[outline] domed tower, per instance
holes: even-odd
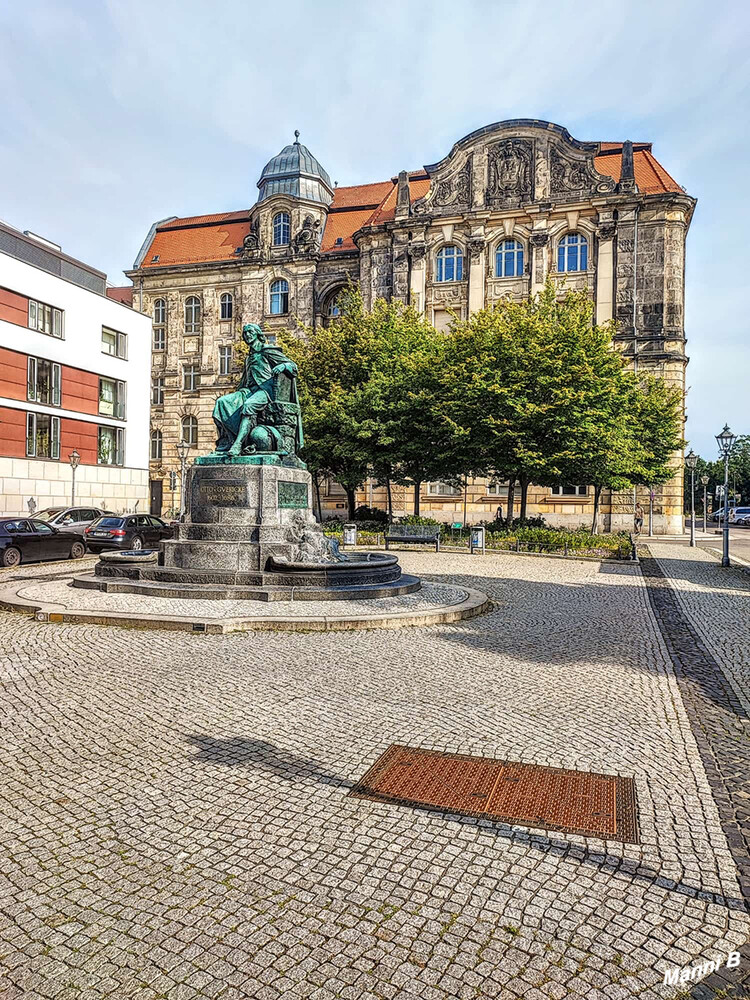
[[[285,195],[321,204],[327,208],[333,200],[333,189],[329,175],[307,148],[299,142],[299,132],[295,131],[295,141],[285,147],[265,165],[258,182],[259,193],[258,202],[262,202],[276,195]]]

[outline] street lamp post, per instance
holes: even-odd
[[[691,448],[689,453],[685,456],[685,464],[691,475],[691,515],[690,538],[690,546],[694,548],[696,544],[695,535],[695,515],[694,504],[695,482],[695,469],[698,461],[698,457]]]
[[[72,472],[71,502],[71,506],[75,506],[75,483],[76,471],[80,463],[80,455],[75,448],[69,456],[69,462],[71,466]]]
[[[181,466],[180,501],[180,506],[179,521],[184,520],[186,508],[186,492],[185,487],[186,469],[188,453],[192,445],[182,437],[177,445],[177,449],[180,460]]]
[[[729,528],[728,509],[729,487],[729,461],[736,437],[730,430],[727,423],[724,428],[716,438],[720,456],[724,461],[724,498],[723,521],[723,544],[722,567],[730,567],[729,552]]]
[[[703,487],[703,533],[707,534],[707,487],[709,480],[709,476],[703,475],[700,480]]]

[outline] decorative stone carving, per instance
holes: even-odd
[[[573,195],[578,196],[589,193],[607,193],[613,191],[616,184],[612,178],[599,174],[593,166],[593,157],[586,159],[579,159],[566,155],[560,147],[554,147],[551,152],[551,193],[555,195],[569,196]]]
[[[251,227],[250,231],[244,238],[242,248],[243,252],[251,252],[260,250],[261,247],[260,242],[259,218],[256,218]]]
[[[426,247],[425,243],[411,243],[408,247],[408,252],[413,263],[418,263],[424,260],[426,252]]]
[[[298,253],[308,253],[316,248],[318,241],[318,233],[320,228],[320,224],[319,220],[313,220],[312,216],[308,214],[305,218],[301,228],[295,236],[295,248]]]
[[[531,246],[535,248],[541,248],[547,245],[549,241],[549,234],[546,232],[542,232],[538,233],[532,233],[529,239]]]
[[[550,189],[550,174],[548,158],[548,150],[546,145],[537,149],[535,166],[534,197],[537,201],[545,199],[549,197]]]
[[[486,246],[485,240],[480,238],[474,238],[469,240],[467,246],[471,263],[475,263],[478,262]]]
[[[487,203],[494,207],[519,204],[522,200],[530,200],[532,195],[532,146],[529,140],[508,138],[490,147],[488,158],[488,176]]]
[[[600,225],[598,231],[599,238],[602,240],[609,240],[613,239],[616,233],[616,224],[613,222],[608,222]]]
[[[435,193],[432,199],[433,206],[440,208],[468,208],[471,198],[471,158],[469,158],[461,169],[451,176],[437,182]]]

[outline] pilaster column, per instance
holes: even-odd
[[[598,235],[599,239],[597,261],[596,286],[596,323],[600,325],[606,323],[614,317],[614,239],[616,228],[614,222],[608,221],[600,224]]]
[[[469,314],[476,312],[484,307],[485,301],[485,251],[486,245],[484,239],[469,239],[468,246],[470,264],[469,279]]]
[[[531,296],[535,295],[542,291],[545,283],[548,271],[548,252],[549,234],[545,231],[531,233],[530,242],[533,257],[531,267]]]
[[[411,261],[411,268],[409,294],[409,302],[417,312],[424,314],[425,306],[426,276],[426,246],[424,242],[414,242],[409,245],[408,250]]]

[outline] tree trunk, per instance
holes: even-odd
[[[594,485],[594,506],[592,522],[592,534],[598,534],[598,521],[600,502],[602,487],[599,485]]]
[[[389,477],[386,477],[387,505],[388,523],[393,524],[393,511],[392,494],[391,481]]]
[[[521,494],[519,515],[522,522],[525,522],[527,513],[527,501],[529,482],[527,477],[522,476],[519,481],[521,489]]]
[[[421,481],[415,481],[414,486],[414,515],[419,517],[420,511],[420,495]]]
[[[515,490],[515,479],[509,480],[508,493],[507,518],[506,522],[509,529],[512,525],[514,514]]]
[[[356,506],[356,492],[353,488],[345,487],[347,497],[348,511],[348,516],[350,521],[354,521]]]
[[[319,523],[322,523],[322,513],[320,489],[320,476],[317,472],[314,476],[314,484],[318,513],[318,519]]]

